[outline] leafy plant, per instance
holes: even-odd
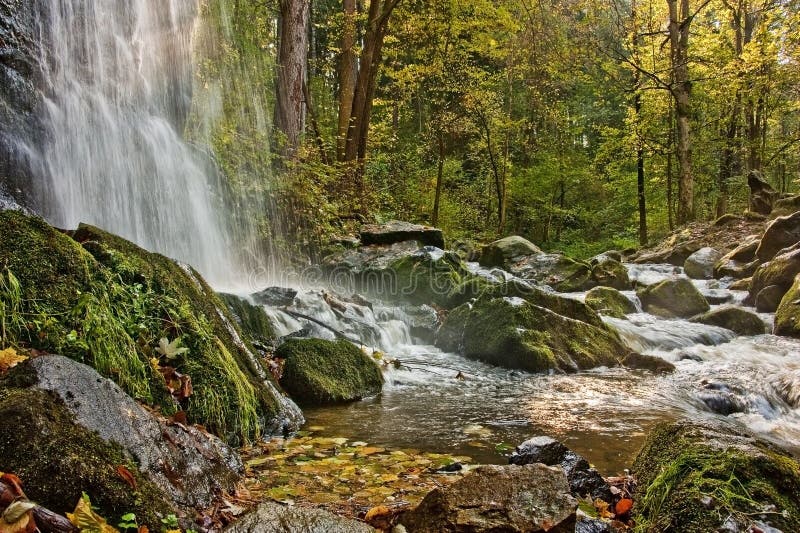
[[[131,530],[138,531],[139,527],[135,513],[127,513],[122,515],[120,519],[121,520],[117,525],[118,528],[124,531]]]
[[[181,346],[181,341],[179,337],[170,342],[166,337],[162,337],[159,342],[159,347],[155,349],[159,354],[171,360],[176,359],[189,351],[189,349]]]

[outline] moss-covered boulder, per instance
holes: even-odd
[[[781,300],[776,312],[773,333],[777,335],[800,338],[800,276],[796,276],[794,283]]]
[[[692,321],[712,326],[722,327],[743,336],[761,335],[765,333],[765,324],[758,315],[742,308],[731,305],[724,305],[693,318]]]
[[[783,298],[787,292],[786,286],[774,285],[770,285],[765,287],[755,294],[754,304],[757,310],[758,311],[764,313],[772,313],[776,312]]]
[[[578,320],[571,319],[517,297],[490,298],[482,297],[466,309],[454,310],[443,326],[446,330],[457,331],[463,321],[461,352],[467,357],[504,367],[539,372],[556,369],[569,372],[601,366],[617,365],[630,351],[622,345],[617,335],[605,327],[597,327]],[[450,323],[457,320],[457,326]]]
[[[303,417],[297,408],[277,388],[241,335],[228,310],[196,271],[96,228],[83,225],[71,236],[56,230],[38,218],[11,211],[1,211],[0,222],[0,300],[7,310],[7,341],[21,349],[33,348],[51,353],[57,353],[89,365],[116,382],[133,398],[161,409],[167,415],[183,409],[191,422],[199,423],[235,443],[260,435],[298,427]],[[192,395],[171,395],[165,379],[171,367],[192,379]],[[160,339],[166,339],[173,348],[164,352]]]
[[[316,339],[290,339],[278,348],[275,355],[285,360],[281,382],[283,386],[297,402],[307,405],[317,405],[350,402],[380,393],[383,382],[383,376],[376,362],[353,344],[345,340],[331,341]]]
[[[781,250],[800,242],[800,210],[790,215],[776,218],[767,227],[756,252],[756,257],[763,262],[771,261]]]
[[[699,291],[688,279],[682,278],[664,280],[656,284],[645,287],[636,292],[639,297],[645,310],[652,314],[663,317],[689,317],[709,311],[710,307],[704,296]]]
[[[169,497],[139,472],[136,466],[118,445],[106,442],[95,433],[75,424],[73,416],[61,402],[41,391],[30,389],[5,388],[0,390],[0,471],[13,472],[21,478],[27,497],[56,513],[72,512],[84,492],[88,494],[103,516],[115,525],[123,514],[133,512],[141,525],[147,525],[152,530],[161,530],[160,519],[176,511],[168,505]],[[133,476],[136,482],[135,489],[117,472],[120,466],[125,467]]]
[[[704,247],[690,255],[686,260],[683,265],[686,275],[693,279],[710,279],[713,277],[715,264],[722,258],[722,253],[711,247]]]
[[[542,253],[542,250],[526,239],[519,236],[511,236],[495,241],[482,248],[479,261],[482,266],[489,267],[508,267],[512,264],[525,257]]]
[[[755,257],[755,253],[760,242],[760,237],[756,235],[751,235],[745,239],[742,243],[733,250],[721,257],[714,266],[713,272],[713,276],[718,279],[725,277],[732,277],[736,279],[751,277],[761,262]]]
[[[617,318],[624,318],[626,314],[636,313],[636,306],[624,295],[614,288],[601,286],[590,290],[586,295],[585,302],[588,306],[600,314]]]
[[[278,339],[272,321],[265,311],[262,307],[251,303],[246,299],[236,295],[230,294],[219,294],[219,296],[226,305],[242,331],[250,342],[257,346],[266,346],[272,344]]]
[[[724,522],[735,522],[728,530],[747,530],[756,520],[783,531],[800,531],[800,464],[789,454],[728,427],[721,428],[683,423],[658,425],[650,434],[635,461],[633,470],[638,482],[635,496],[634,519],[641,530],[655,532],[678,531],[689,533],[702,533],[721,530]]]
[[[549,254],[544,253],[525,257],[511,265],[508,269],[511,273],[525,280],[545,284],[560,292],[575,292],[590,289],[597,284],[592,277],[592,269],[588,264],[575,260],[561,254]]]
[[[609,287],[620,290],[627,290],[632,288],[632,284],[628,274],[627,268],[617,259],[611,255],[606,254],[602,254],[593,258],[590,263],[591,267],[591,274],[592,278],[597,285],[602,286]]]
[[[773,285],[781,288],[784,294],[793,284],[796,275],[800,272],[800,244],[799,244],[785,250],[768,262],[758,267],[753,276],[750,287],[750,298],[753,299],[765,288]]]

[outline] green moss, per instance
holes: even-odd
[[[360,399],[381,392],[383,377],[377,364],[357,347],[346,341],[329,341],[317,339],[291,339],[282,345],[276,352],[276,356],[285,359],[285,363],[281,383],[295,400],[304,404],[325,404],[346,402]]]
[[[640,289],[637,293],[645,309],[652,314],[665,317],[688,317],[709,311],[710,305],[690,280],[683,278],[665,280],[656,284]]]
[[[461,352],[463,347],[463,339],[467,321],[471,313],[472,306],[469,304],[464,304],[452,310],[451,310],[437,332],[436,337],[436,346],[445,351],[450,352]]]
[[[638,479],[635,512],[637,531],[666,531],[699,532],[716,531],[730,515],[746,527],[763,512],[763,520],[784,531],[800,531],[800,464],[788,455],[766,444],[728,430],[685,424],[662,424],[652,431],[633,465]]]
[[[735,306],[729,305],[719,307],[692,319],[692,321],[708,325],[725,328],[744,336],[763,335],[766,329],[764,323],[758,315]]]
[[[800,275],[795,280],[793,285],[784,296],[781,301],[775,315],[774,326],[774,334],[779,335],[788,336],[800,338]]]
[[[463,340],[464,355],[502,366],[538,372],[554,369],[565,371],[573,371],[603,366],[617,365],[628,353],[616,334],[605,328],[598,327],[559,315],[549,310],[520,299],[483,297],[474,304],[466,321]]]
[[[629,299],[614,288],[601,286],[593,289],[588,292],[585,299],[585,303],[594,310],[604,315],[619,318],[623,318],[628,314],[636,312],[636,307]]]
[[[229,294],[218,294],[233,315],[243,332],[248,336],[252,343],[256,343],[262,345],[269,344],[275,341],[277,337],[271,320],[262,307],[254,305],[245,299],[235,295]]]
[[[13,472],[21,478],[25,492],[31,499],[55,512],[62,514],[73,510],[83,492],[89,494],[93,503],[110,523],[117,523],[121,515],[130,512],[135,513],[140,524],[149,526],[151,530],[160,530],[160,518],[174,512],[166,503],[168,499],[155,485],[140,474],[136,467],[126,456],[120,447],[102,440],[98,435],[75,424],[72,417],[64,406],[44,392],[33,390],[1,389],[0,397],[0,471]],[[135,491],[117,472],[117,466],[125,466],[135,477],[137,487]]]

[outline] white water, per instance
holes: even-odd
[[[38,3],[40,65],[44,86],[44,136],[32,150],[39,179],[33,188],[43,215],[56,227],[73,228],[83,221],[128,238],[143,247],[192,264],[214,284],[229,284],[233,278],[244,276],[243,253],[251,253],[253,229],[232,224],[234,204],[224,179],[206,149],[183,141],[184,123],[192,106],[194,37],[198,20],[198,1],[194,0],[50,0]],[[211,109],[198,112],[214,114]]]
[[[408,319],[401,308],[347,304],[345,312],[330,307],[318,291],[301,292],[291,309],[314,317],[384,353],[385,358],[400,360],[401,368],[386,365],[387,384],[381,396],[349,405],[305,410],[310,425],[324,426],[328,432],[384,445],[426,449],[470,455],[481,461],[504,462],[504,458],[494,448],[499,443],[514,445],[538,433],[558,437],[609,474],[628,466],[649,429],[659,421],[687,418],[695,420],[713,419],[724,424],[743,426],[798,453],[800,447],[800,341],[774,336],[738,337],[728,330],[679,320],[664,320],[642,312],[629,315],[626,320],[605,318],[633,349],[669,360],[677,366],[673,373],[661,374],[615,368],[570,374],[538,375],[491,366],[412,341]],[[279,310],[270,310],[284,335],[310,326],[310,335],[334,338],[331,332],[289,317]],[[633,276],[652,282],[682,273],[664,265],[631,266]],[[739,302],[741,296],[731,292],[731,300]],[[695,282],[704,291],[710,283]],[[714,290],[727,291],[724,283]],[[638,304],[634,292],[627,295]]]

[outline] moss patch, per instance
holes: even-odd
[[[228,294],[219,294],[219,296],[226,305],[234,317],[243,332],[253,344],[265,345],[274,342],[277,338],[272,321],[262,307],[252,304],[247,300],[236,295]]]
[[[792,286],[782,299],[776,312],[773,331],[777,335],[789,336],[797,338],[800,338],[800,275],[795,280]]]
[[[729,430],[678,423],[659,425],[652,431],[634,464],[634,472],[639,478],[634,513],[638,531],[666,531],[699,532],[716,531],[730,515],[746,529],[756,518],[784,531],[800,531],[800,464],[787,454],[761,442]]]
[[[636,312],[636,306],[624,295],[614,288],[601,286],[591,290],[586,294],[585,303],[591,308],[604,315],[616,318],[623,318],[628,314]]]
[[[382,387],[383,377],[377,364],[357,347],[346,341],[329,341],[317,339],[292,339],[281,345],[275,356],[286,359],[281,383],[295,400],[303,404],[326,404],[348,402],[379,393]]]
[[[709,311],[710,307],[707,301],[689,279],[679,278],[665,280],[656,284],[640,289],[637,293],[645,309],[649,312],[658,316],[667,317],[688,317]]]
[[[72,512],[83,491],[90,495],[93,504],[99,508],[99,512],[113,524],[117,523],[121,515],[130,512],[135,513],[140,524],[149,526],[151,530],[161,530],[160,518],[174,512],[166,503],[169,499],[157,487],[139,473],[136,467],[117,445],[102,440],[98,435],[75,424],[71,415],[64,406],[44,392],[32,390],[1,389],[0,397],[0,471],[13,472],[22,479],[26,493],[33,500],[58,513]],[[117,466],[124,466],[135,476],[137,487],[135,491],[117,472]]]

